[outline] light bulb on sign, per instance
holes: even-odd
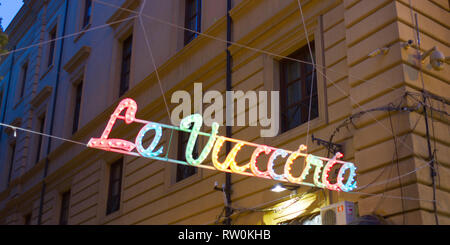
[[[161,146],[155,153],[154,150],[155,148],[159,142],[162,135],[162,130],[161,126],[154,123],[148,123],[139,132],[135,142],[136,148],[139,154],[145,157],[155,157],[161,154],[163,150],[163,146]],[[147,149],[144,149],[142,145],[142,140],[145,134],[151,130],[155,130],[155,136],[152,141],[152,142]]]
[[[284,174],[276,174],[274,168],[274,161],[277,157],[281,155],[284,158],[289,154],[285,151],[281,149],[278,149],[273,153],[269,159],[267,167],[269,174],[272,178],[276,180],[280,180],[284,179]]]

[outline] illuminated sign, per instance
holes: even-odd
[[[199,131],[203,124],[203,119],[201,115],[195,114],[188,116],[181,120],[179,127],[159,123],[136,119],[137,105],[134,100],[128,98],[121,101],[111,116],[109,121],[100,138],[91,138],[89,142],[88,147],[136,156],[140,156],[153,159],[226,172],[269,179],[322,188],[331,190],[348,192],[356,188],[356,168],[353,163],[341,161],[343,154],[339,152],[330,159],[316,156],[306,153],[307,147],[303,144],[294,152],[265,145],[257,144],[218,135],[219,124],[215,123],[211,124],[211,133],[206,133]],[[190,133],[185,153],[185,161],[175,160],[163,155],[164,146],[157,148],[163,133],[163,128],[181,131]],[[144,124],[137,136],[134,143],[126,140],[109,138],[110,133],[117,120],[123,120],[126,124],[137,123]],[[248,163],[239,166],[236,160],[236,156],[243,146],[255,147]],[[208,137],[206,144],[196,159],[193,155],[194,146],[199,135]],[[219,153],[223,144],[228,141],[235,144],[223,162],[219,162]],[[296,177],[291,174],[294,160],[302,158],[304,167],[300,176]],[[258,157],[263,153],[270,156],[267,162],[267,170],[263,171],[258,168]],[[277,158],[286,160],[282,173],[276,173],[274,169],[274,162]],[[330,172],[335,165],[341,165],[335,183],[331,183],[329,176]],[[149,131],[153,131],[154,136],[149,146],[145,148],[142,143],[144,137]],[[211,152],[212,166],[202,164]],[[312,183],[306,182],[306,178],[314,168]],[[124,115],[120,114],[125,111]]]

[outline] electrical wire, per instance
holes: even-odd
[[[435,179],[436,173],[434,167],[434,157],[431,151],[431,147],[430,140],[428,124],[428,116],[426,110],[425,106],[424,113],[426,128],[426,134],[429,156],[432,161],[430,169],[430,175],[432,183],[433,195],[433,199],[434,201],[433,206],[435,221],[436,225],[439,225],[437,210],[436,195],[436,184]],[[418,65],[420,78],[422,85],[422,90],[425,91],[425,84],[423,76],[422,64],[421,60],[422,54],[420,53],[421,47],[420,31],[418,21],[418,16],[416,12],[414,19],[413,17],[413,11],[412,4],[411,0],[409,0],[409,6],[411,15],[411,19],[412,23],[415,23],[415,27],[417,38],[417,44],[418,48],[416,49],[417,53],[417,60],[416,64]],[[426,98],[422,93],[424,104],[426,104]]]
[[[122,21],[128,20],[126,19],[130,19],[128,18],[123,20]],[[370,111],[365,111],[368,112]],[[85,143],[80,143],[83,144]],[[122,7],[121,9],[123,9]],[[133,12],[132,10],[131,12]],[[134,16],[133,18],[135,18]],[[141,10],[142,12],[142,9]]]
[[[183,30],[192,32],[198,34],[199,36],[203,36],[219,41],[235,45],[236,46],[248,49],[256,52],[263,53],[276,57],[299,62],[312,65],[316,67],[321,67],[336,73],[345,75],[349,77],[355,78],[361,81],[368,82],[370,83],[370,81],[353,76],[351,74],[339,72],[333,70],[319,65],[313,62],[309,62],[288,57],[279,55],[274,53],[244,45],[234,42],[215,37],[210,35],[192,30],[160,19],[155,17],[144,14],[140,14],[143,16],[158,22],[172,26]],[[133,13],[139,13],[136,11],[124,8],[99,0],[93,0],[93,1],[110,6],[114,8],[119,9]],[[320,74],[343,94],[347,94],[344,90],[328,78],[324,73],[317,69],[315,70]],[[348,94],[348,98],[356,105],[360,108],[365,108],[357,102],[353,97]],[[379,122],[376,118],[372,116],[373,120],[378,123],[384,128],[389,131],[389,129]],[[388,88],[393,91],[396,90],[392,87]],[[376,83],[373,80],[372,83]],[[406,144],[405,146],[409,148]]]
[[[251,50],[255,52],[262,53],[279,58],[306,64],[312,65],[316,67],[323,68],[334,73],[347,76],[351,78],[354,78],[360,81],[366,82],[378,85],[379,81],[372,81],[365,79],[360,78],[350,74],[342,72],[329,68],[323,66],[316,63],[306,61],[297,59],[291,57],[280,55],[275,53],[260,49],[241,44],[236,42],[230,41],[223,39],[204,33],[200,32],[175,24],[171,22],[160,19],[153,16],[142,13],[142,16],[159,23],[163,24],[182,30],[191,32],[196,34],[202,36],[218,41],[237,46],[243,48]],[[93,1],[113,8],[122,10],[131,13],[138,14],[139,12],[99,0],[91,0]],[[397,89],[393,87],[386,88],[393,91]]]
[[[289,57],[279,55],[274,53],[244,45],[238,43],[225,40],[206,34],[202,33],[180,26],[174,24],[142,13],[142,8],[139,12],[132,10],[120,7],[113,4],[108,3],[98,0],[92,0],[96,2],[132,13],[140,14],[140,16],[143,16],[158,22],[166,24],[174,27],[183,29],[184,30],[193,32],[199,35],[208,37],[212,39],[228,43],[257,52],[264,53],[272,56],[286,59],[312,65],[316,67],[323,67],[313,62],[309,62],[291,58]],[[346,92],[336,84],[329,79],[324,73],[316,69],[317,72],[321,73],[327,81],[328,81],[339,90],[342,94],[346,94]],[[325,68],[323,69],[345,75],[349,77],[357,78],[358,80],[370,83],[370,81],[353,76],[350,74],[334,71],[333,69]],[[350,100],[355,103],[358,107],[363,108],[354,98],[349,95],[347,95]],[[387,130],[389,130],[374,117],[373,118],[374,120]],[[395,90],[393,87],[387,89]],[[134,16],[129,18],[134,18],[138,16]],[[166,99],[163,97],[164,101]],[[113,22],[109,23],[112,24]],[[93,30],[92,29],[87,30]]]
[[[30,133],[32,133],[61,140],[80,145],[87,147],[87,144],[81,142],[75,141],[68,139],[47,134],[31,130],[6,124],[0,123],[0,126],[8,127],[14,130],[21,130]],[[268,202],[269,203],[264,203],[255,207],[255,208],[269,204],[271,202],[275,202],[284,198],[289,197],[287,196],[281,198]],[[420,200],[429,201],[431,200],[418,199],[410,197],[405,197],[405,200]],[[371,193],[355,192],[345,192],[348,193],[354,193],[359,194],[372,195]],[[390,198],[400,198],[402,197],[394,196],[390,196]],[[234,209],[239,210],[239,207]],[[313,188],[309,190],[313,190],[315,188]],[[380,194],[376,194],[374,195],[378,195]],[[250,210],[252,209],[247,209]]]
[[[44,136],[55,138],[61,140],[67,141],[73,143],[86,146],[87,144],[55,136],[45,134],[38,132],[17,127],[5,124],[0,124],[3,126],[9,127],[13,129],[17,129],[22,130],[27,132],[40,134]],[[55,39],[56,40],[73,36],[77,35],[81,33],[96,30],[105,27],[109,26],[112,24],[119,23],[130,19],[138,17],[134,16],[119,21],[111,22],[107,24],[95,27],[75,33],[63,36]],[[265,51],[257,49],[236,43],[230,41],[231,44],[259,52],[268,54],[277,57],[288,58],[290,57],[285,57]],[[14,50],[1,55],[0,56],[6,55],[10,53],[17,52],[22,50],[40,45],[51,42],[52,40],[47,41],[43,42],[26,47],[17,49]],[[314,66],[320,66],[313,62],[307,62],[295,59],[290,59],[295,61],[310,64]],[[150,19],[156,20],[156,18],[143,14],[142,13],[142,8],[139,13],[139,14]],[[186,29],[184,30],[196,32],[192,30],[179,26],[170,23],[170,25],[179,28]],[[199,35],[207,36],[216,40],[219,39],[203,33],[195,32]],[[127,9],[115,6],[118,9],[120,9],[135,13],[135,11],[131,11]],[[373,194],[357,192],[352,192],[355,193],[367,195],[371,195]],[[93,1],[106,4],[105,2],[97,0],[93,0]],[[421,199],[410,199],[412,198],[406,199],[404,200],[423,200]],[[362,81],[368,81],[366,80],[357,78]],[[325,68],[331,71],[336,72],[331,69]],[[218,40],[221,41],[230,42],[224,40]],[[344,74],[350,77],[350,74]],[[111,3],[107,5],[113,6]],[[337,86],[333,82],[332,85]],[[394,90],[392,87],[388,89]],[[157,21],[162,22],[161,19]],[[359,108],[361,106],[358,104]]]
[[[394,152],[396,161],[397,175],[400,176],[399,159],[399,158],[396,133],[394,132],[394,128],[392,120],[391,112],[389,110],[388,112],[390,125],[392,132],[394,143],[394,147],[395,151]],[[401,181],[401,178],[398,178],[399,183],[400,187],[400,194],[402,198],[403,196],[403,185]],[[401,199],[402,213],[405,211],[405,206],[404,201],[405,200]],[[403,225],[407,224],[405,219],[406,217],[404,214],[403,216]]]
[[[52,39],[51,39],[30,45],[22,48],[18,48],[8,51],[4,53],[0,54],[0,57],[9,55],[10,54],[29,49],[35,47],[50,43],[67,38],[73,37],[81,34],[84,33],[101,29],[106,27],[110,27],[112,25],[120,23],[136,18],[138,16],[130,16],[132,17],[125,18],[120,20],[114,21],[87,29],[77,32],[65,35]]]
[[[19,127],[7,124],[1,123],[0,122],[0,126],[2,126],[10,128],[15,131],[16,130],[20,130],[25,132],[32,133],[56,139],[72,143],[84,146],[88,147],[87,146],[87,144],[85,143],[80,142],[64,138],[52,135],[47,134],[40,132],[31,130],[24,128]]]
[[[300,1],[301,0],[297,0],[298,5],[302,22],[303,28],[305,33],[305,37],[306,39],[313,68],[312,69],[312,75],[310,87],[309,101],[308,116],[307,129],[306,140],[305,145],[307,146],[308,144],[310,128],[310,124],[311,120],[310,121],[311,116],[312,100],[312,96],[314,85],[314,77],[316,68],[315,67],[316,62],[313,55],[312,50],[309,39],[309,35],[307,29]]]
[[[400,177],[400,178],[416,172],[426,166],[429,166],[429,162],[422,166],[415,169],[408,173],[401,176],[398,176],[394,178],[378,182],[374,182],[382,176],[388,167],[391,167],[392,169],[393,164],[390,165],[383,168],[382,172],[371,182],[368,184],[358,188],[355,190],[361,190],[365,189],[369,187],[376,186],[389,182],[394,181],[398,178]],[[411,131],[415,131],[414,130],[417,126],[421,118],[419,117],[416,121]],[[405,141],[407,136],[406,134],[403,138],[403,141]]]
[[[145,40],[146,42],[147,49],[150,55],[151,59],[155,72],[156,76],[162,95],[161,95],[163,99],[168,116],[170,119],[170,112],[168,104],[165,97],[165,93],[163,88],[162,85],[157,66],[153,54],[149,39],[148,38],[146,30],[142,20],[142,12],[145,6],[146,0],[144,0],[143,4],[140,11],[139,12],[139,21],[143,31]]]

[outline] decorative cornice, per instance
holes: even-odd
[[[36,108],[50,96],[52,92],[52,87],[50,86],[44,86],[39,93],[31,99],[30,103],[33,108]]]
[[[10,124],[11,126],[20,127],[22,123],[22,118],[20,117],[16,117]],[[4,131],[6,134],[11,135],[13,133],[13,129],[9,127],[4,127]]]
[[[71,73],[78,67],[80,63],[84,62],[89,56],[91,51],[91,48],[87,46],[84,46],[79,49],[79,50],[63,67],[63,68],[66,72]]]
[[[132,14],[131,12],[122,9],[127,9],[132,11],[136,11],[141,2],[141,0],[127,0],[117,9],[118,10],[111,15],[111,17],[105,22],[108,23],[116,22],[118,21],[126,18]],[[120,24],[110,24],[110,26],[114,29]]]

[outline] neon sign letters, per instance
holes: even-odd
[[[128,98],[121,101],[111,116],[109,121],[100,138],[91,138],[88,143],[88,147],[131,155],[144,157],[153,159],[226,172],[269,179],[322,188],[331,190],[348,192],[356,188],[356,168],[353,163],[341,161],[343,154],[339,152],[330,159],[316,156],[306,153],[307,147],[303,144],[294,152],[265,145],[257,144],[217,135],[220,124],[215,123],[211,124],[211,133],[206,133],[199,131],[203,124],[202,115],[194,114],[184,118],[180,123],[180,127],[136,119],[137,105],[134,100]],[[157,147],[163,134],[163,128],[182,131],[190,133],[185,153],[186,162],[169,158],[167,154],[163,157],[164,146]],[[137,135],[134,143],[126,140],[109,138],[110,133],[117,120],[123,120],[126,124],[137,123],[144,124]],[[236,160],[236,156],[243,146],[255,147],[248,163],[239,166]],[[206,144],[197,158],[193,158],[193,150],[199,135],[208,137]],[[223,162],[219,162],[219,153],[226,140],[235,144]],[[299,177],[292,176],[292,167],[295,160],[303,157],[303,170]],[[258,168],[258,158],[262,153],[270,157],[267,163],[267,170],[263,171]],[[285,164],[282,173],[275,173],[275,159],[285,159]],[[330,172],[336,164],[341,165],[335,183],[330,182]],[[147,148],[143,146],[143,139],[149,131],[153,131],[154,136]],[[306,182],[307,177],[314,167],[313,183]],[[213,166],[202,164],[210,153]],[[125,111],[124,116],[120,114]]]

